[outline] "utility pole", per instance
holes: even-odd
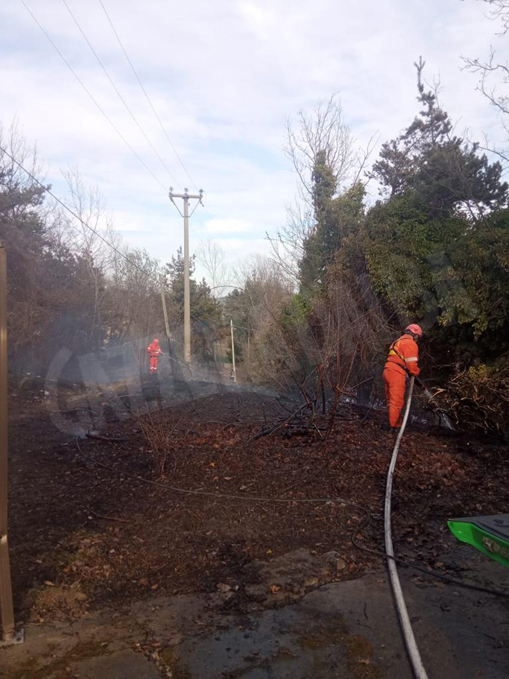
[[[8,522],[7,518],[8,504],[8,406],[7,402],[8,394],[7,337],[7,291],[6,250],[1,240],[0,242],[0,605],[1,645],[15,643],[15,632],[8,541]]]
[[[186,187],[184,194],[178,194],[173,192],[173,187],[170,187],[169,196],[171,201],[174,203],[184,220],[184,361],[188,366],[191,360],[191,329],[190,298],[190,276],[189,231],[189,220],[196,208],[198,204],[202,204],[203,190],[199,190],[199,195],[192,195],[188,193],[188,189]],[[181,213],[173,198],[182,198],[184,211]],[[189,200],[196,200],[198,201],[190,216],[189,214]]]
[[[234,331],[233,320],[231,320],[231,343],[232,365],[232,381],[236,383],[236,370],[235,357],[234,336]]]

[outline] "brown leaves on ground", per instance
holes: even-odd
[[[274,435],[244,445],[264,425],[263,418],[286,417],[274,400],[247,393],[214,395],[148,415],[141,427],[129,420],[109,424],[104,435],[128,438],[127,442],[82,441],[79,450],[57,432],[41,410],[12,426],[11,495],[11,535],[13,574],[17,597],[42,618],[56,615],[48,592],[58,592],[67,615],[83,612],[85,604],[95,606],[160,592],[217,592],[218,582],[233,589],[236,601],[242,595],[244,583],[253,582],[250,563],[267,561],[302,548],[318,555],[337,551],[339,566],[331,570],[330,579],[352,578],[361,574],[378,559],[352,546],[352,531],[362,525],[367,548],[382,545],[381,517],[386,475],[394,438],[380,429],[378,419],[364,420],[352,411],[352,421],[338,421],[329,438]],[[394,527],[396,544],[406,544],[415,550],[427,541],[434,546],[433,559],[438,559],[440,540],[446,539],[445,524],[447,517],[496,512],[509,500],[509,470],[502,450],[477,443],[473,454],[470,439],[439,438],[409,431],[403,440],[394,483]],[[178,492],[177,488],[221,495],[246,496],[247,501]],[[158,448],[168,453],[163,464],[146,454]],[[136,476],[166,484],[172,488],[140,483]],[[363,507],[374,516],[370,526],[365,528]],[[298,502],[311,498],[324,498],[324,502]],[[339,498],[358,507],[334,501]],[[289,502],[270,502],[271,497]]]

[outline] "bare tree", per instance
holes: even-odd
[[[2,144],[8,152],[17,162],[14,161],[5,154],[0,152],[1,169],[5,187],[8,191],[14,188],[27,188],[33,186],[33,180],[19,167],[18,163],[23,166],[39,181],[44,181],[43,171],[38,158],[37,150],[35,145],[29,145],[27,141],[23,136],[17,119],[14,119],[7,130],[0,122],[0,139]]]
[[[333,424],[335,414],[343,397],[359,395],[359,388],[371,395],[377,372],[373,367],[382,363],[385,347],[392,335],[383,309],[373,290],[368,277],[363,274],[353,277],[345,273],[339,263],[329,268],[323,294],[301,318],[284,314],[292,297],[290,289],[284,289],[275,269],[265,268],[262,261],[262,266],[255,268],[246,280],[244,292],[249,301],[250,326],[253,331],[251,346],[252,357],[251,376],[262,382],[276,384],[281,388],[298,388],[306,401],[312,421],[320,403],[320,412],[329,412],[329,429]],[[331,409],[326,405],[330,399]]]
[[[274,237],[267,235],[272,247],[274,257],[281,269],[297,283],[298,279],[298,264],[302,257],[305,243],[316,227],[315,206],[313,200],[313,176],[318,158],[332,170],[336,192],[340,194],[358,182],[370,180],[364,177],[368,161],[378,140],[378,135],[373,135],[364,150],[358,145],[344,119],[339,96],[336,92],[326,101],[319,102],[309,111],[300,111],[295,122],[287,121],[284,151],[291,162],[298,178],[298,194],[295,204],[287,206],[287,222]]]
[[[144,355],[145,349],[144,339],[151,334],[163,332],[163,317],[160,296],[163,274],[159,262],[151,257],[145,250],[128,248],[122,245],[118,253],[114,253],[114,258],[108,278],[107,296],[104,304],[103,321],[115,335],[115,341],[120,342],[130,341],[135,345],[141,359]]]
[[[43,283],[46,273],[40,261],[40,252],[47,244],[44,232],[43,206],[41,197],[43,193],[38,183],[44,181],[35,146],[29,145],[20,130],[18,123],[15,119],[7,129],[0,124],[0,144],[7,152],[0,151],[0,238],[6,242],[9,254],[8,293],[16,303],[9,305],[8,317],[11,351],[16,352],[34,344],[37,331],[48,322],[47,286]],[[35,181],[20,168],[19,164],[23,165],[35,179]],[[22,224],[24,228],[17,228],[17,224]]]
[[[342,109],[337,92],[327,101],[317,103],[309,113],[302,110],[298,112],[296,124],[287,120],[285,153],[292,163],[299,180],[299,196],[311,209],[313,208],[312,193],[312,178],[318,155],[324,152],[326,164],[332,169],[338,189],[351,177],[357,161],[357,155],[355,151],[355,143],[348,125],[344,120]]]
[[[76,166],[65,169],[62,173],[67,183],[69,194],[69,205],[78,218],[77,220],[65,212],[68,228],[68,236],[70,247],[93,259],[97,263],[107,268],[112,251],[104,246],[104,241],[100,238],[106,238],[113,246],[118,246],[121,240],[114,229],[112,218],[106,211],[104,200],[97,187],[87,185]]]
[[[316,226],[316,222],[312,212],[306,204],[297,202],[287,206],[287,223],[277,233],[275,237],[267,236],[272,248],[275,261],[288,278],[292,279],[296,286],[299,281],[299,274],[298,265],[304,254],[304,245]]]
[[[62,212],[62,224],[66,227],[66,234],[67,244],[71,251],[81,258],[85,264],[89,282],[93,290],[93,312],[89,332],[89,341],[92,337],[100,324],[102,305],[106,288],[103,284],[105,275],[111,270],[111,265],[115,254],[113,250],[105,245],[103,238],[116,247],[120,244],[119,236],[114,231],[112,219],[106,212],[104,201],[98,189],[87,185],[75,166],[62,171],[68,186],[70,207],[77,217],[75,218],[67,212]]]
[[[221,297],[226,293],[228,288],[232,287],[232,273],[226,261],[226,256],[224,251],[218,243],[210,239],[200,243],[197,249],[197,258],[207,272],[213,296],[217,297]]]
[[[88,187],[75,168],[65,172],[69,190],[66,201],[74,216],[46,196],[45,181],[35,149],[25,140],[15,121],[9,130],[0,130],[0,145],[6,152],[0,151],[0,238],[6,242],[8,249],[8,276],[10,351],[13,369],[42,371],[54,357],[54,351],[64,344],[77,354],[86,353],[93,349],[127,341],[136,345],[142,358],[146,357],[145,336],[161,332],[164,327],[160,296],[162,271],[160,264],[144,251],[127,248],[114,230],[112,221],[97,190]],[[29,171],[22,171],[19,164]]]
[[[509,0],[481,0],[490,6],[489,17],[493,20],[499,20],[502,25],[502,30],[501,35],[505,35],[509,30]]]
[[[282,273],[279,265],[268,256],[259,255],[253,255],[243,262],[241,269],[244,280],[244,288],[253,308],[257,307],[273,314],[277,313],[290,297],[294,291],[292,282]]]
[[[509,63],[505,61],[499,61],[495,50],[491,46],[488,59],[462,57],[466,69],[478,75],[479,79],[477,88],[499,112],[503,129],[506,135],[506,141],[509,142]],[[501,30],[497,37],[506,36],[509,31],[509,0],[481,0],[490,7],[488,18],[501,23]],[[491,145],[490,140],[486,137],[485,145],[479,148],[493,153],[506,163],[509,163],[509,150]]]

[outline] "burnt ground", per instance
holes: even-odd
[[[359,543],[373,549],[382,549],[382,513],[385,482],[394,436],[380,430],[381,415],[349,408],[338,413],[331,435],[322,440],[324,422],[318,422],[318,431],[284,426],[275,433],[252,440],[262,429],[289,416],[296,404],[249,391],[229,390],[214,394],[215,387],[191,400],[164,400],[149,413],[131,416],[107,406],[119,402],[109,394],[96,395],[101,435],[120,440],[78,439],[55,428],[43,392],[14,393],[11,404],[10,453],[10,544],[15,603],[19,619],[37,622],[74,619],[101,608],[164,595],[219,594],[221,610],[241,613],[289,602],[324,583],[355,579],[381,565],[381,558],[352,545],[352,532],[361,527]],[[448,438],[410,430],[403,439],[394,485],[393,528],[396,552],[425,566],[453,575],[462,571],[461,559],[455,559],[455,543],[446,526],[447,517],[508,512],[509,500],[508,449],[463,435]],[[83,393],[64,397],[64,416],[71,425],[78,415],[71,408],[85,401]],[[302,555],[294,569],[280,560],[287,554]],[[166,469],[161,475],[159,451],[166,451]],[[330,498],[325,502],[300,502],[315,498]]]

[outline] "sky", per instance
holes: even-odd
[[[486,57],[492,44],[503,58],[508,58],[507,37],[497,37],[498,25],[486,18],[486,5],[478,0],[192,0],[101,0],[163,124],[163,131],[131,70],[99,0],[65,0],[139,124],[164,163],[157,157],[113,88],[62,0],[24,0],[96,101],[139,157],[131,151],[87,94],[19,0],[0,2],[0,123],[7,127],[16,118],[26,138],[36,143],[47,180],[61,199],[69,199],[62,169],[76,166],[87,183],[98,187],[120,233],[129,245],[145,248],[152,255],[166,262],[183,242],[182,219],[168,197],[168,189],[194,191],[203,187],[205,208],[198,207],[191,221],[191,251],[208,238],[221,245],[231,266],[254,254],[270,252],[266,234],[274,235],[286,222],[286,209],[296,195],[297,179],[283,151],[286,121],[335,93],[340,97],[345,120],[361,147],[375,134],[381,143],[398,135],[418,111],[414,62],[422,55],[426,62],[425,76],[430,80],[441,79],[441,102],[461,130],[469,128],[474,139],[486,131],[493,140],[500,140],[501,128],[495,111],[476,89],[476,76],[463,70],[461,56]]]

